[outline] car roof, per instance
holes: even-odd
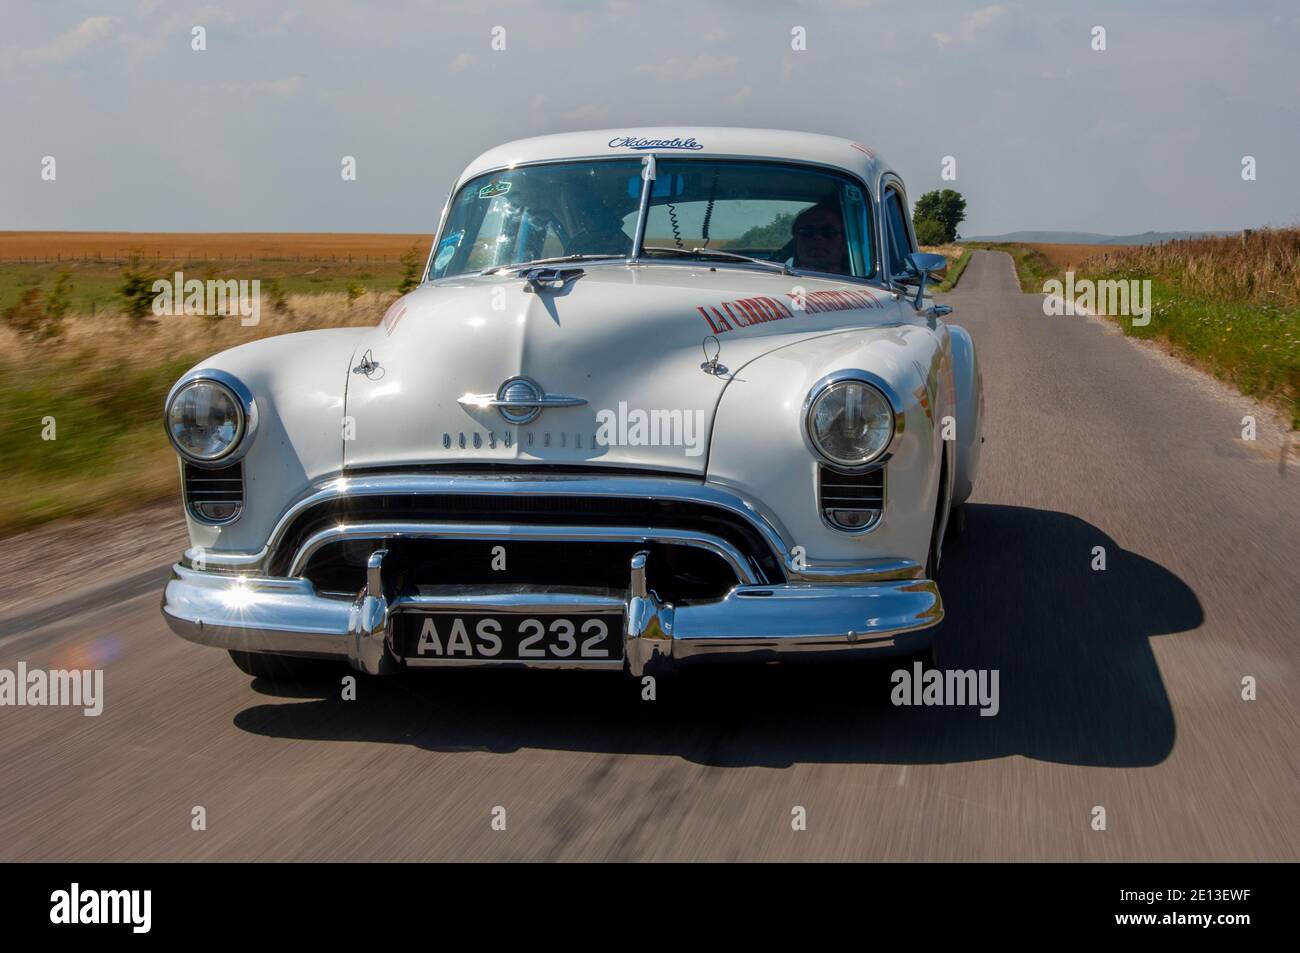
[[[653,154],[657,157],[704,157],[757,158],[802,161],[835,167],[856,175],[875,192],[880,176],[891,169],[869,144],[815,133],[768,129],[722,127],[630,127],[555,134],[512,141],[487,150],[469,164],[457,182],[457,188],[469,179],[488,172],[523,164],[566,159]]]

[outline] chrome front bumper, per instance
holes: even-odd
[[[395,672],[404,666],[394,649],[394,617],[400,612],[464,606],[467,611],[533,612],[606,611],[619,603],[624,607],[623,660],[559,661],[419,660],[421,665],[463,665],[621,669],[632,675],[654,674],[705,661],[770,661],[826,656],[889,656],[923,649],[944,613],[936,584],[926,579],[736,586],[718,601],[678,606],[663,602],[646,585],[646,552],[638,552],[631,560],[627,593],[616,598],[549,590],[433,588],[401,596],[385,589],[383,549],[371,555],[365,587],[353,601],[319,595],[307,579],[242,576],[174,567],[161,604],[164,617],[174,632],[191,641],[241,651],[343,659],[370,675]]]

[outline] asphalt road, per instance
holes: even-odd
[[[887,675],[867,668],[713,670],[660,682],[658,700],[642,701],[636,683],[598,674],[445,671],[361,682],[357,701],[341,701],[338,682],[282,688],[242,676],[223,654],[172,637],[157,613],[163,566],[116,579],[105,569],[96,591],[0,620],[0,669],[66,667],[96,658],[105,666],[105,712],[96,718],[62,708],[0,708],[0,859],[637,859],[1102,860],[1300,859],[1300,468],[1283,466],[1277,442],[1241,440],[1241,404],[1091,319],[1043,317],[1038,296],[1021,296],[1005,255],[978,252],[950,302],[977,342],[986,375],[987,443],[964,539],[947,552],[941,582],[949,616],[943,631],[943,667],[998,669],[1001,705],[995,718],[971,708],[903,708],[889,704]],[[47,567],[76,581],[95,560],[89,555]],[[1256,679],[1257,700],[1242,700],[1242,677]],[[1106,571],[1092,570],[1094,546],[1106,548]],[[206,830],[191,829],[194,807],[206,809]],[[1106,808],[1106,830],[1092,830],[1095,806]],[[806,830],[791,829],[796,807],[806,810]],[[505,831],[491,827],[496,807],[505,808]]]

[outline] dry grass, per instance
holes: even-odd
[[[1232,382],[1242,393],[1272,402],[1287,414],[1293,427],[1300,427],[1300,229],[1261,230],[1244,239],[1241,235],[1202,238],[1142,246],[1092,246],[1092,254],[1073,264],[1080,276],[1095,279],[1151,280],[1153,303],[1151,324],[1142,327],[1120,320],[1127,335],[1164,340],[1221,379]],[[1039,251],[1052,246],[1036,246]]]
[[[1135,277],[1161,279],[1177,285],[1182,294],[1281,307],[1300,307],[1300,229],[1267,229],[1255,232],[1245,240],[1239,235],[1166,242],[1158,245],[1094,248],[1094,253],[1080,263],[1085,271],[1131,273]]]
[[[943,255],[948,261],[949,268],[957,261],[966,249],[962,246],[957,244],[943,244],[945,245],[927,246],[920,246],[920,250],[924,252]]]
[[[0,352],[26,364],[60,363],[75,357],[89,373],[100,368],[127,366],[151,366],[191,355],[205,356],[253,340],[318,328],[376,325],[389,305],[399,296],[395,292],[365,293],[349,306],[346,293],[329,293],[287,296],[288,312],[276,313],[267,295],[262,294],[259,324],[243,327],[238,316],[215,318],[204,316],[161,317],[137,326],[124,315],[70,316],[65,320],[63,333],[58,339],[40,345],[28,343],[8,327],[0,325]]]
[[[1058,271],[1076,270],[1086,260],[1099,256],[1121,254],[1127,251],[1142,246],[1114,245],[1037,243],[1026,245],[1041,254]]]
[[[0,328],[0,452],[6,461],[6,479],[0,483],[0,533],[8,533],[57,518],[122,509],[178,494],[177,466],[160,421],[165,392],[180,374],[206,356],[250,340],[315,328],[376,325],[396,293],[365,294],[350,306],[344,294],[290,295],[288,313],[276,313],[264,295],[260,324],[243,328],[237,318],[171,317],[138,327],[122,316],[68,317],[62,338],[39,345],[27,343],[7,328]],[[45,418],[53,418],[57,427],[55,440],[42,439]]]

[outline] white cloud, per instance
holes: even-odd
[[[562,114],[561,119],[570,122],[601,123],[608,121],[610,114],[609,106],[587,103]]]
[[[730,105],[738,105],[749,99],[752,95],[753,91],[752,86],[747,84],[741,88],[733,95],[724,98],[723,102]]]
[[[989,5],[966,14],[961,19],[955,36],[945,32],[935,32],[930,35],[942,49],[958,39],[964,43],[970,43],[975,39],[977,34],[986,29],[1005,15],[1009,11],[1005,5],[998,3]]]
[[[19,51],[17,58],[20,64],[32,66],[44,66],[63,62],[75,56],[111,33],[118,21],[113,16],[96,16],[84,20],[73,29],[55,38],[52,42],[45,46]]]
[[[284,99],[294,97],[305,87],[305,79],[300,75],[294,75],[277,80],[246,83],[225,83],[214,87],[222,93],[246,98],[268,94]]]
[[[675,57],[670,57],[661,63],[640,65],[636,67],[636,72],[654,74],[665,80],[683,80],[694,81],[718,74],[734,72],[740,58],[734,55],[716,56],[701,54],[690,60],[682,60]]]

